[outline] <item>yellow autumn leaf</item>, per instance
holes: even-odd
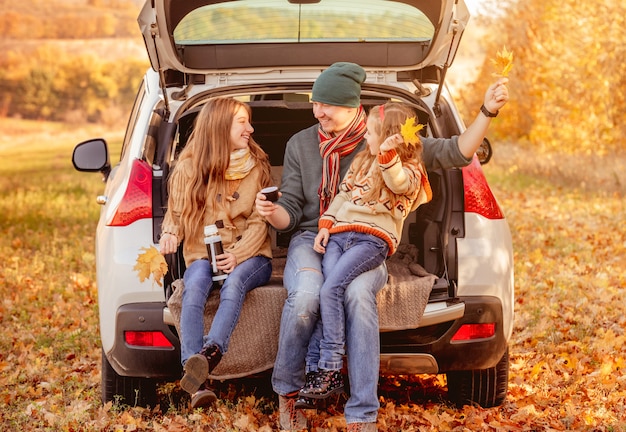
[[[143,282],[151,276],[156,283],[160,286],[162,286],[162,280],[164,276],[168,271],[168,267],[164,257],[153,245],[147,248],[141,248],[144,252],[139,254],[135,265],[133,269],[137,271],[140,282]]]
[[[496,58],[491,60],[497,71],[493,74],[497,76],[507,77],[513,66],[513,55],[512,51],[507,50],[505,45],[502,50],[497,52]]]
[[[404,122],[401,127],[401,134],[404,141],[408,146],[410,144],[415,145],[420,142],[419,131],[423,129],[424,126],[422,124],[416,123],[416,117],[410,117]]]

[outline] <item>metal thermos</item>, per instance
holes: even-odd
[[[209,262],[211,263],[213,276],[212,277],[213,281],[221,285],[228,275],[221,270],[218,270],[217,265],[216,257],[223,253],[223,248],[221,236],[220,236],[216,225],[208,225],[204,227],[204,242],[207,248]]]

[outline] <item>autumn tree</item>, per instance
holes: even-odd
[[[14,56],[9,56],[0,75],[0,112],[6,115],[18,116],[31,119],[64,120],[70,113],[76,121],[76,114],[84,120],[97,122],[105,117],[110,118],[110,113],[131,106],[140,81],[147,67],[147,61],[129,58],[107,61],[101,60],[91,55],[76,55],[68,56],[58,49],[47,47],[42,47],[34,52],[27,60],[17,63],[13,61]]]
[[[55,0],[47,2],[41,2],[33,0],[28,0],[24,2],[5,2],[0,9],[0,36],[7,39],[81,39],[111,37],[135,37],[138,30],[136,19],[139,7],[130,0],[100,0],[88,1],[83,4],[79,2],[66,2]]]
[[[497,137],[521,142],[538,149],[604,154],[610,151],[626,149],[623,138],[626,134],[626,64],[622,60],[626,55],[626,3],[620,0],[527,0],[522,2],[513,1],[492,3],[483,22],[471,22],[470,25],[488,25],[485,63],[476,84],[465,96],[467,106],[478,107],[487,83],[493,81],[493,68],[490,61],[498,50],[505,46],[514,52],[514,63],[509,86],[511,101],[506,108],[506,113],[494,122],[492,131]]]

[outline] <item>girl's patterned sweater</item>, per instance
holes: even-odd
[[[395,252],[401,239],[403,223],[409,213],[433,197],[425,169],[422,164],[415,161],[408,161],[403,164],[394,149],[383,155],[379,154],[369,166],[357,167],[353,162],[340,186],[340,190],[325,213],[319,219],[318,228],[327,228],[332,233],[347,231],[355,231],[372,234],[385,240],[389,245],[389,256]],[[374,170],[381,170],[385,185],[376,199],[365,202],[362,197],[373,187],[372,182]]]

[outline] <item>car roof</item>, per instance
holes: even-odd
[[[337,61],[349,61],[381,71],[401,71],[418,70],[429,67],[443,68],[451,64],[464,29],[469,19],[469,12],[463,0],[406,0],[398,1],[376,0],[246,0],[146,0],[138,19],[152,67],[155,71],[164,72],[172,70],[190,74],[233,73],[245,69],[279,70],[292,69],[322,69]]]

